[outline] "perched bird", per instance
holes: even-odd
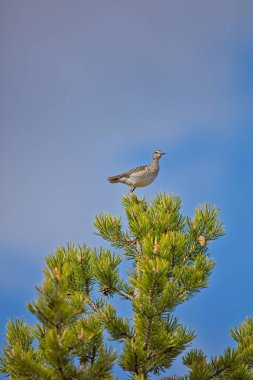
[[[156,150],[152,156],[152,160],[151,164],[146,165],[138,167],[118,175],[113,176],[108,178],[109,183],[123,183],[131,187],[130,192],[132,192],[138,187],[144,187],[152,183],[158,175],[160,167],[159,166],[159,160],[165,153],[161,152],[160,150]]]

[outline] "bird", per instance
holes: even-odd
[[[154,181],[158,174],[160,169],[159,162],[160,159],[165,153],[159,150],[155,150],[152,155],[152,162],[149,164],[137,167],[126,172],[113,176],[112,176],[107,179],[111,184],[118,183],[122,183],[130,186],[130,190],[131,194],[136,188],[148,186],[150,184]]]

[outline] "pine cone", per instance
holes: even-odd
[[[60,273],[61,275],[59,268],[55,267],[52,271],[53,271],[53,273],[57,280],[60,280]]]
[[[77,260],[79,264],[81,264],[83,260],[83,256],[82,252],[78,252],[77,255]]]
[[[204,236],[202,235],[200,235],[197,239],[200,245],[201,247],[202,245],[202,247],[206,245],[206,240]]]
[[[153,252],[155,255],[158,254],[158,253],[160,246],[157,241],[157,238],[155,238],[154,246],[153,251]]]
[[[106,296],[110,295],[112,292],[111,288],[108,286],[104,286],[102,289],[102,293]]]

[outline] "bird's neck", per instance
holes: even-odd
[[[155,169],[159,169],[159,159],[157,158],[153,158],[151,163],[150,166]]]

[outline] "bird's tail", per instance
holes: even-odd
[[[111,183],[118,183],[119,182],[119,178],[121,178],[117,175],[115,176],[109,177],[107,180]]]

